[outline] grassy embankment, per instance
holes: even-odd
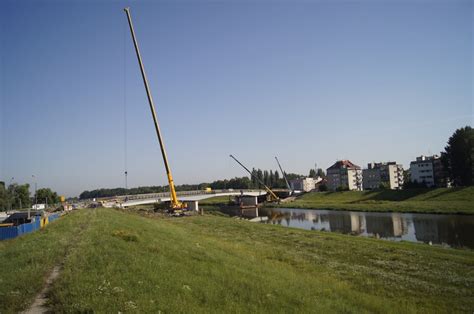
[[[474,187],[467,187],[465,188],[451,188],[400,190],[401,191],[392,190],[370,191],[318,192],[305,194],[292,202],[280,204],[281,207],[323,209],[335,209],[361,211],[405,212],[438,213],[463,214],[474,214]]]
[[[85,209],[62,218],[42,231],[0,243],[0,261],[2,268],[0,275],[0,312],[15,312],[25,308],[35,292],[39,291],[45,276],[55,263],[64,263],[59,277],[53,285],[50,297],[52,312],[116,312],[120,311],[161,312],[347,312],[470,312],[474,309],[474,252],[469,250],[457,250],[406,243],[401,243],[286,228],[212,216],[200,216],[181,218],[149,218],[110,209]]]

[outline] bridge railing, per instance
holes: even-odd
[[[256,189],[222,189],[218,190],[214,190],[208,191],[203,190],[185,191],[178,191],[176,196],[188,196],[208,194],[212,195],[212,194],[216,195],[226,193],[240,193],[241,190],[243,193],[252,192],[265,192],[264,190]],[[169,192],[160,192],[158,193],[139,194],[131,195],[124,195],[112,197],[106,197],[97,199],[97,201],[114,200],[118,200],[118,199],[122,200],[126,198],[128,200],[153,199],[157,199],[167,197],[169,197]]]

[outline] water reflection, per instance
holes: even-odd
[[[268,223],[313,230],[329,231],[364,236],[371,236],[398,241],[403,240],[407,241],[440,244],[456,247],[463,247],[474,248],[474,216],[454,215],[414,214],[388,213],[352,212],[342,211],[312,210],[279,208],[277,209],[267,209],[262,212],[269,217]]]

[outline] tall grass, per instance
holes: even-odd
[[[62,217],[58,220],[49,224],[45,228],[30,234],[24,235],[14,239],[0,242],[0,313],[9,312],[16,312],[23,309],[29,305],[33,298],[41,289],[45,281],[48,274],[55,265],[59,264],[63,261],[64,257],[74,246],[76,240],[79,240],[82,232],[89,226],[88,222],[95,213],[88,211],[80,211]]]
[[[110,209],[87,209],[50,225],[48,233],[66,236],[65,244],[73,245],[69,250],[52,248],[48,252],[51,260],[45,270],[61,260],[63,265],[60,275],[53,285],[50,296],[51,312],[185,312],[198,313],[207,312],[470,312],[474,307],[474,251],[456,250],[406,243],[399,243],[318,232],[292,229],[213,216],[201,216],[177,218],[150,218]],[[16,269],[20,272],[28,266],[17,261],[24,259],[11,252],[16,252],[22,256],[34,256],[41,249],[33,245],[41,234],[30,234],[21,241],[10,241],[3,244],[0,253],[0,259],[6,269]],[[0,313],[22,310],[25,306],[14,302],[6,290],[1,290]],[[42,284],[41,278],[22,276],[25,284],[14,289],[21,295],[31,284],[30,295]],[[79,232],[75,225],[83,223],[86,218],[88,225]],[[0,275],[3,284],[9,278],[3,271]],[[63,237],[49,237],[49,241],[55,241]],[[28,302],[28,297],[23,297],[24,302]],[[75,235],[71,244],[71,234]]]

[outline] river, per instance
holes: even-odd
[[[260,216],[267,215],[269,219],[266,223],[311,230],[335,232],[360,236],[373,237],[396,241],[405,241],[437,244],[450,247],[474,249],[474,215],[455,215],[433,214],[401,213],[359,212],[329,210],[276,208],[260,209]]]

